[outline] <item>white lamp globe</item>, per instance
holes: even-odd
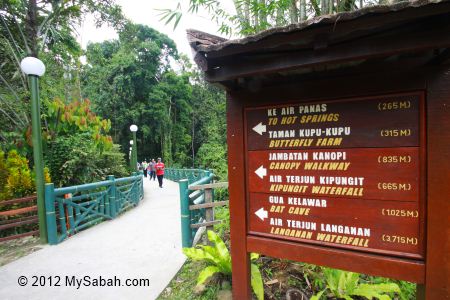
[[[133,124],[133,125],[130,126],[130,131],[135,132],[137,132],[138,128],[137,126]]]
[[[42,76],[45,72],[45,66],[42,61],[34,57],[25,57],[21,62],[21,69],[25,74],[30,75]]]
[[[130,140],[130,145],[133,145],[133,140]],[[131,148],[131,147],[130,146],[130,148]]]

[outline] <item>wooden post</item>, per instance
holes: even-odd
[[[432,300],[450,299],[450,220],[449,216],[450,206],[449,196],[450,192],[450,159],[450,121],[449,117],[450,109],[450,67],[445,65],[431,70],[432,77],[429,83],[427,97],[427,163],[427,220],[427,242],[425,298]]]
[[[247,223],[246,210],[245,175],[244,152],[243,111],[242,102],[238,101],[228,94],[227,97],[227,120],[228,128],[227,133],[228,155],[229,192],[230,198],[230,226],[232,267],[233,273],[232,279],[233,293],[233,299],[252,299],[250,285],[250,260],[247,251]]]
[[[206,222],[210,222],[214,220],[214,214],[213,207],[210,207],[205,209],[205,216]],[[204,194],[205,204],[207,203],[211,203],[212,201],[212,189],[208,189],[210,188],[204,190]],[[213,230],[213,225],[209,225],[211,226],[206,226],[206,230]]]

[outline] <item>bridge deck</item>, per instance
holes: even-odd
[[[105,222],[82,232],[55,246],[49,246],[0,268],[0,299],[136,299],[155,299],[163,290],[185,261],[181,248],[180,214],[178,184],[165,180],[163,189],[159,188],[157,182],[144,178],[144,198],[139,206],[125,213],[114,220]],[[101,277],[107,279],[117,277],[124,286],[126,279],[149,279],[150,285],[146,287],[111,287],[75,286],[66,286],[66,277],[70,280],[74,276],[78,279],[88,276],[92,279]],[[32,276],[46,276],[45,287],[35,287],[30,285],[35,281]],[[27,276],[28,284],[22,288],[18,283],[19,276]],[[59,286],[49,286],[49,275],[54,285],[58,282],[56,276],[60,277]]]

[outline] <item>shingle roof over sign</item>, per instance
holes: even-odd
[[[337,24],[340,22],[348,21],[373,15],[377,15],[400,11],[413,8],[418,8],[426,6],[430,6],[441,3],[450,2],[450,0],[418,0],[416,1],[406,1],[390,5],[379,5],[366,7],[352,12],[343,12],[335,14],[322,16],[314,18],[301,22],[282,27],[278,27],[266,30],[254,35],[239,39],[229,40],[216,36],[196,30],[191,29],[187,30],[188,39],[191,46],[195,52],[199,52],[208,53],[230,48],[243,46],[260,41],[268,37],[275,35],[298,32],[304,30],[324,25]]]

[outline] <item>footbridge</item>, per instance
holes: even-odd
[[[163,188],[159,188],[157,182],[136,174],[123,180],[110,177],[105,181],[99,183],[56,189],[50,184],[46,186],[46,209],[48,236],[49,243],[40,250],[6,265],[0,268],[0,299],[155,299],[161,293],[183,264],[186,258],[182,253],[182,246],[191,247],[196,231],[200,226],[191,226],[197,219],[205,221],[205,210],[201,203],[209,199],[208,193],[201,189],[189,190],[189,187],[212,183],[213,173],[203,170],[181,170],[167,169]],[[201,205],[197,212],[189,213],[190,204]],[[188,215],[182,213],[187,207]],[[183,198],[191,202],[183,203]]]

